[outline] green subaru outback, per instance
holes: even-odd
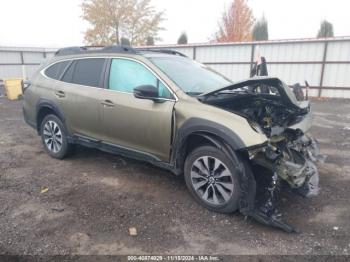
[[[26,122],[37,130],[47,153],[54,158],[61,159],[67,156],[76,143],[148,162],[179,175],[184,174],[186,185],[196,200],[210,210],[227,213],[237,210],[262,222],[291,232],[295,229],[281,220],[274,206],[276,191],[287,185],[295,192],[307,196],[316,194],[318,190],[318,172],[314,163],[318,157],[318,149],[316,141],[306,134],[311,125],[311,109],[308,101],[297,101],[289,87],[276,77],[256,77],[235,83],[208,67],[190,59],[178,52],[169,50],[145,50],[119,46],[111,46],[98,49],[76,47],[60,49],[53,58],[43,64],[24,91],[24,102],[23,111]],[[263,190],[262,196],[256,193]]]

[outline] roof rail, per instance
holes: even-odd
[[[169,49],[160,49],[144,48],[138,48],[135,50],[140,51],[145,51],[156,52],[169,54],[176,55],[184,57],[188,57],[186,55],[178,51]]]
[[[79,54],[94,53],[129,53],[136,54],[140,51],[146,51],[163,53],[185,57],[187,57],[186,55],[178,51],[169,49],[163,49],[141,48],[137,48],[135,49],[129,46],[117,45],[112,45],[110,46],[85,46],[77,47],[79,46],[62,48],[57,51],[56,50],[55,56],[62,56]]]
[[[61,56],[78,54],[93,53],[131,53],[136,54],[136,52],[132,47],[128,46],[117,45],[113,45],[111,46],[90,46],[74,47],[70,47],[62,48],[57,51],[56,50],[55,56]]]

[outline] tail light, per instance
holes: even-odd
[[[31,82],[26,80],[22,80],[21,87],[22,85],[22,93],[24,94],[25,91],[30,87],[31,83]]]

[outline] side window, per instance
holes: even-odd
[[[63,77],[62,81],[68,82],[76,84],[90,86],[94,87],[98,87],[103,73],[103,69],[105,61],[105,59],[101,58],[90,58],[88,59],[77,59],[68,69]]]
[[[166,98],[173,98],[169,90],[161,83],[157,77],[153,74],[145,67],[141,64],[137,62],[125,59],[112,59],[109,78],[109,89],[129,93],[133,93],[133,88],[143,85],[152,85],[158,88],[159,92],[159,97]]]
[[[72,83],[72,80],[75,69],[75,63],[77,62],[73,61],[64,74],[62,78],[62,81],[70,83]]]
[[[65,68],[66,68],[70,61],[62,61],[64,62],[59,62],[49,67],[45,70],[45,75],[53,79],[59,80],[62,75],[63,72]]]

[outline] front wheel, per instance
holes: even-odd
[[[207,208],[214,211],[224,213],[230,213],[236,211],[238,208],[241,191],[240,189],[237,170],[237,164],[221,150],[212,146],[201,146],[191,152],[185,161],[184,172],[186,184],[192,194],[198,202]]]
[[[52,158],[63,159],[71,151],[72,145],[68,143],[67,136],[64,126],[61,120],[57,116],[50,114],[45,117],[42,122],[40,131],[43,144],[46,151]]]

